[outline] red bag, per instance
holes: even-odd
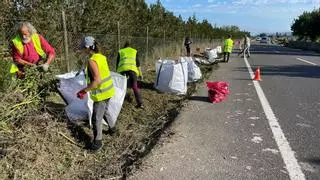
[[[229,94],[229,92],[228,83],[221,81],[217,81],[219,82],[206,82],[207,86],[209,90],[208,89],[208,94],[210,101],[210,102],[214,103],[218,103],[223,101]]]

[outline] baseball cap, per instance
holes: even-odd
[[[80,49],[87,48],[88,48],[94,45],[95,39],[91,36],[86,36],[83,40],[80,46]]]

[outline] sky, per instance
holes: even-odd
[[[181,15],[185,20],[189,17],[195,14],[199,21],[206,19],[212,24],[216,24],[217,26],[230,25],[237,25],[242,30],[250,31],[253,34],[264,33],[287,32],[291,32],[290,27],[294,19],[296,18],[305,11],[310,11],[320,7],[320,0],[161,0],[161,4],[169,11],[173,12],[176,16]],[[145,0],[148,4],[157,2],[155,0]]]

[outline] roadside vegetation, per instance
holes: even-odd
[[[316,9],[310,12],[304,12],[295,19],[291,27],[294,36],[298,36],[299,40],[307,41],[308,40],[312,42],[315,42],[320,40],[320,8],[318,9]]]

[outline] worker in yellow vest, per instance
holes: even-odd
[[[232,35],[230,34],[229,34],[227,39],[225,40],[224,45],[224,62],[228,62],[229,60],[230,54],[232,53],[233,45]]]
[[[94,38],[90,36],[84,37],[84,39],[80,47],[84,52],[90,56],[88,62],[86,71],[87,87],[86,87],[77,93],[77,97],[81,99],[85,98],[87,92],[90,92],[90,98],[94,101],[93,108],[92,120],[93,128],[93,140],[91,144],[90,149],[95,151],[102,147],[102,125],[103,118],[111,118],[108,112],[108,105],[109,101],[115,94],[115,89],[111,75],[106,57],[99,52],[98,46]],[[109,128],[110,133],[114,133],[115,128]]]
[[[44,37],[37,33],[37,32],[33,25],[27,22],[23,22],[18,24],[17,34],[12,41],[12,54],[13,62],[10,69],[10,74],[15,75],[19,78],[24,78],[24,66],[39,66],[44,71],[48,71],[49,66],[54,59],[55,55],[55,51],[53,47],[46,41]]]
[[[122,49],[120,49],[118,55],[116,68],[117,72],[128,77],[128,84],[127,82],[128,87],[132,88],[134,93],[137,105],[135,106],[138,108],[143,108],[142,105],[142,99],[140,91],[138,87],[137,77],[138,79],[138,77],[142,78],[142,74],[140,66],[140,62],[138,58],[138,54],[137,50],[131,47],[129,41],[127,41]]]

